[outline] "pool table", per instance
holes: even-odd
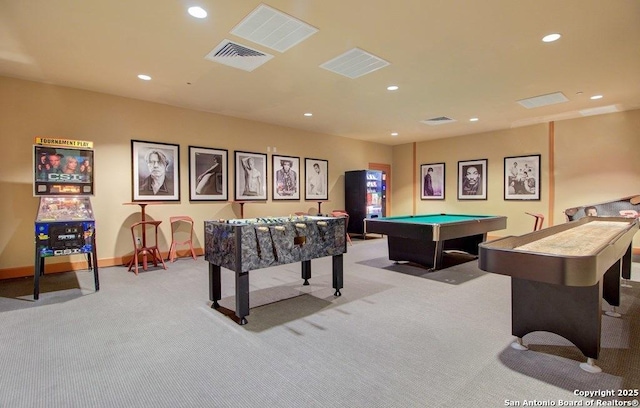
[[[494,216],[451,214],[429,214],[425,215],[417,215],[386,217],[366,220],[366,233],[376,233],[388,236],[389,259],[395,261],[410,261],[434,270],[442,269],[443,261],[443,252],[449,250],[461,251],[478,256],[478,244],[485,241],[487,232],[506,228],[507,217],[501,216]]]

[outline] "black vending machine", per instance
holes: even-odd
[[[382,217],[386,216],[386,175],[382,171],[372,170],[345,171],[345,209],[349,215],[348,233],[359,234],[366,239],[366,233],[364,220],[366,219]]]

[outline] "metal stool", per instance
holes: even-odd
[[[177,256],[176,253],[176,245],[189,245],[190,252],[194,260],[197,259],[192,242],[193,232],[194,226],[194,222],[192,218],[188,216],[175,216],[170,218],[171,227],[172,235],[172,240],[169,252],[168,260],[174,262]],[[189,239],[182,241],[177,241],[175,235],[178,229],[175,225],[180,222],[190,223]]]
[[[526,212],[525,213],[534,217],[535,217],[534,231],[537,231],[541,229],[544,221],[544,215],[536,213],[532,213]]]
[[[138,263],[142,260],[143,270],[147,271],[148,257],[150,256],[153,263],[157,267],[159,262],[161,263],[164,269],[167,269],[158,247],[158,226],[163,221],[141,221],[131,225],[131,230],[134,248],[134,253],[133,258],[129,264],[129,272],[133,268],[136,275],[138,275]],[[150,226],[154,226],[154,245],[147,245],[147,230]],[[141,235],[136,236],[137,232]]]

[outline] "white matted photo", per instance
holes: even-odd
[[[488,159],[478,159],[480,160],[458,161],[458,200],[487,200],[487,173]]]
[[[536,155],[504,157],[504,200],[540,200],[540,161],[541,155],[535,154]]]
[[[276,155],[272,155],[273,187],[273,200],[300,200],[300,182],[299,178],[300,172],[300,158],[298,157]]]
[[[267,154],[239,151],[235,151],[235,201],[251,201],[249,200],[263,201],[267,200]]]
[[[445,196],[445,163],[434,163],[430,164],[425,164],[421,165],[421,199],[426,200],[444,200]]]
[[[228,201],[228,151],[223,149],[189,146],[189,188],[191,201]]]
[[[305,200],[328,200],[328,161],[326,160],[309,158],[305,158]]]
[[[133,201],[180,201],[179,158],[179,145],[145,141],[131,140],[132,160],[132,191]]]

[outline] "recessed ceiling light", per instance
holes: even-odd
[[[391,136],[398,136],[399,133],[397,132],[393,132],[392,131]]]
[[[561,37],[561,34],[555,33],[551,34],[549,34],[543,37],[542,41],[545,42],[553,42],[557,40]]]
[[[141,74],[137,76],[139,77],[138,78],[142,80],[148,81],[152,79],[149,75]]]
[[[188,8],[188,12],[192,17],[203,19],[201,18],[206,18],[208,14],[203,8],[197,6],[193,6]]]
[[[400,88],[396,85],[392,85],[387,87],[387,90],[392,91],[398,90]]]
[[[479,120],[480,119],[473,117],[475,118],[472,118],[468,119],[472,122],[475,122]]]
[[[304,113],[304,116],[309,117],[313,116],[313,114],[309,112],[308,113]]]
[[[593,95],[595,96],[591,96],[590,99],[595,100],[603,98],[603,95]]]

